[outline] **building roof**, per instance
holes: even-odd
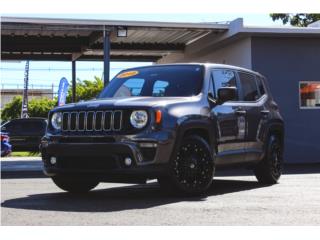
[[[119,60],[128,61],[156,61],[172,53],[182,53],[187,49],[192,49],[192,51],[199,51],[207,48],[209,50],[222,45],[239,38],[251,36],[306,37],[320,37],[320,28],[313,25],[305,28],[284,26],[280,27],[247,27],[243,25],[243,20],[240,18],[231,22],[219,23],[191,23],[169,22],[93,20],[80,19],[36,18],[1,17],[1,59],[6,60],[62,60],[66,61],[75,60],[101,60],[103,57],[103,32],[106,28],[110,32],[111,50],[110,54],[111,60],[115,61]],[[121,28],[127,29],[127,37],[118,37],[116,31]]]
[[[4,60],[8,59],[19,60],[27,59],[34,60],[97,60],[102,59],[103,53],[103,29],[110,31],[111,49],[111,60],[155,61],[168,54],[175,52],[182,52],[187,45],[211,33],[217,34],[228,30],[228,23],[188,23],[166,22],[126,21],[93,20],[73,19],[31,18],[1,17],[1,39],[2,41],[1,56]],[[127,37],[117,37],[117,29],[122,28],[127,29]]]
[[[244,26],[243,19],[239,18],[229,23],[228,31],[222,32],[218,34],[208,34],[202,38],[190,44],[186,47],[186,51],[190,53],[202,52],[206,52],[211,51],[217,48],[223,47],[228,44],[234,41],[242,38],[251,37],[301,37],[320,38],[320,27],[294,27],[290,26],[270,27]]]

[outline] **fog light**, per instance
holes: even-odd
[[[50,158],[50,162],[52,165],[56,164],[57,160],[56,157],[52,157]]]
[[[125,158],[124,162],[126,166],[130,166],[132,163],[132,159],[128,157],[126,158]]]

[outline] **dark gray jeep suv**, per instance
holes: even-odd
[[[265,77],[256,72],[233,66],[214,64],[169,64],[135,68],[120,72],[101,93],[96,100],[69,104],[52,110],[49,114],[49,123],[45,137],[42,139],[41,148],[45,174],[51,177],[55,184],[62,189],[71,192],[86,192],[94,188],[100,182],[117,182],[144,183],[149,179],[157,179],[161,187],[185,194],[200,194],[206,191],[212,182],[216,168],[224,166],[232,167],[241,166],[252,169],[258,180],[264,184],[275,184],[281,176],[284,130],[284,125],[276,103],[272,99]]]

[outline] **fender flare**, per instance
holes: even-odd
[[[183,119],[178,119],[181,120],[177,122],[177,132],[174,150],[175,152],[177,145],[178,147],[183,139],[183,136],[188,132],[186,131],[199,130],[206,131],[208,135],[209,141],[208,143],[210,147],[216,151],[216,129],[213,123],[212,124],[212,120],[205,116],[200,116],[202,117],[196,116],[198,117]]]
[[[264,140],[264,145],[265,145],[272,131],[273,132],[279,132],[281,135],[281,137],[280,141],[283,148],[284,146],[284,137],[285,133],[284,124],[282,121],[278,120],[274,120],[274,121],[269,122],[265,131]]]

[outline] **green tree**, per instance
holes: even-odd
[[[16,118],[19,118],[21,113],[22,103],[22,97],[20,96],[15,96],[12,101],[6,104],[4,108],[2,109],[1,114],[1,121],[5,121]]]
[[[295,13],[290,14],[286,13],[274,13],[269,15],[271,17],[273,21],[280,20],[282,20],[283,24],[287,24],[288,22],[293,26],[305,27],[311,23],[320,20],[320,14],[313,14]]]
[[[77,80],[76,91],[76,101],[85,100],[89,100],[94,98],[98,96],[98,95],[102,90],[104,86],[103,82],[101,78],[95,76],[93,81],[87,80]],[[72,87],[71,85],[68,91],[67,101],[68,103],[72,102]]]
[[[41,98],[39,99],[31,99],[28,103],[28,113],[30,117],[42,117],[46,118],[48,116],[48,112],[53,108],[55,107],[57,103],[56,99],[52,100],[47,98]],[[1,112],[1,120],[3,121],[7,121],[11,119],[18,118],[20,118],[21,111],[22,105],[22,97],[20,96],[15,96],[12,101],[5,105],[5,106]]]
[[[51,100],[53,99],[45,98],[42,98],[38,99],[31,99],[28,104],[28,110],[29,116],[34,117],[40,117],[47,118],[48,116],[49,111],[54,108],[57,104],[57,99]]]
[[[82,100],[89,100],[96,97],[103,89],[103,82],[100,78],[96,77],[93,81],[87,80],[78,80],[76,88],[77,101]],[[52,109],[57,105],[57,99],[52,100],[47,98],[43,98],[39,99],[31,99],[28,103],[28,112],[30,117],[42,117],[46,118],[48,116],[48,112]],[[1,121],[7,121],[16,118],[20,118],[21,111],[22,105],[22,96],[16,96],[12,101],[5,105],[1,112]],[[69,88],[67,99],[68,103],[72,102],[72,88]]]

